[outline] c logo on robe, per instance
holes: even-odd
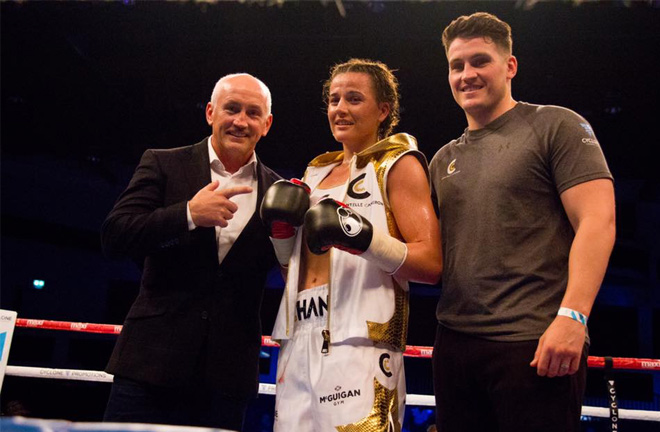
[[[366,176],[366,173],[363,173],[349,183],[348,194],[351,198],[356,199],[366,199],[371,195],[370,192],[366,191],[364,187],[364,180]]]

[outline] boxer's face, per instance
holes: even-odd
[[[447,52],[449,67],[449,74],[448,79],[454,98],[458,104],[466,113],[469,117],[494,119],[501,114],[502,108],[511,97],[511,89],[510,84],[517,71],[517,62],[515,57],[506,53],[494,43],[481,37],[476,37],[469,39],[457,38],[451,43]]]
[[[212,142],[214,148],[222,160],[222,155],[236,155],[247,160],[254,150],[259,139],[267,134],[272,123],[272,115],[268,113],[266,95],[257,81],[248,76],[237,76],[229,79],[220,87],[216,100],[207,105],[206,114],[207,122],[212,128],[213,137]]]
[[[389,114],[389,104],[377,101],[371,77],[367,73],[355,72],[346,72],[338,75],[333,79],[329,89],[328,108],[328,118],[331,130],[336,140],[346,145],[350,145],[362,149],[378,141],[378,128],[380,124]]]

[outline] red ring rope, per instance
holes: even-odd
[[[123,325],[101,324],[31,319],[26,319],[18,318],[16,324],[17,327],[72,331],[107,334],[120,334]],[[615,358],[612,358],[612,368],[617,369],[660,371],[660,359]],[[432,358],[433,347],[421,346],[415,346],[408,345],[403,355],[416,358]],[[588,356],[588,366],[591,368],[605,368],[605,357]],[[270,336],[262,336],[262,346],[271,347],[279,347],[279,344],[272,340]]]

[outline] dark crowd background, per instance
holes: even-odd
[[[402,96],[402,121],[397,130],[413,134],[429,160],[442,145],[463,133],[466,118],[453,100],[447,82],[447,66],[441,41],[441,30],[455,17],[481,10],[492,12],[512,25],[519,72],[512,85],[515,100],[566,106],[585,116],[594,127],[617,183],[617,240],[609,269],[590,319],[591,355],[660,359],[660,252],[660,178],[657,163],[660,81],[660,6],[658,1],[268,1],[144,1],[121,1],[1,1],[1,287],[0,308],[17,311],[20,318],[120,324],[137,292],[139,273],[135,263],[102,257],[98,228],[119,194],[125,188],[144,149],[191,145],[209,134],[203,111],[216,79],[230,72],[248,72],[264,80],[272,91],[274,123],[270,133],[256,149],[263,161],[285,177],[301,176],[307,161],[322,152],[339,148],[330,135],[320,89],[331,65],[355,57],[377,58],[397,70]],[[2,390],[2,414],[96,422],[102,417],[109,384],[7,377]],[[9,365],[102,370],[113,346],[115,336],[16,328]],[[614,372],[621,407],[660,411],[660,373]],[[432,345],[435,329],[434,308],[442,286],[412,285],[409,345]],[[408,393],[432,394],[430,360],[406,358]],[[268,282],[263,308],[264,334],[270,334],[282,290],[282,280],[274,270]],[[246,430],[253,431],[271,430],[273,396],[261,396],[251,409]],[[585,405],[607,406],[604,371],[591,369]],[[405,431],[425,431],[434,416],[430,407],[408,407]],[[277,349],[262,350],[262,382],[273,382]],[[608,430],[606,420],[584,418],[584,431]],[[626,430],[651,431],[658,423],[628,421]]]

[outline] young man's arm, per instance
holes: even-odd
[[[588,317],[604,277],[615,238],[615,206],[613,182],[609,179],[597,179],[574,186],[563,192],[560,197],[565,210],[576,234],[569,255],[568,284],[561,306]],[[551,377],[575,373],[578,369],[586,333],[586,326],[575,319],[561,315],[556,317],[541,338],[531,366],[536,367],[539,375]]]

